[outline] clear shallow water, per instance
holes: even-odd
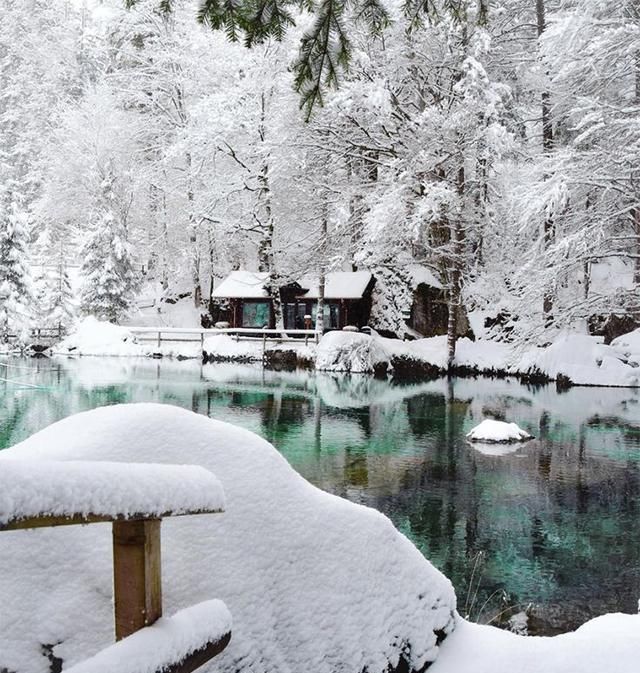
[[[344,378],[308,373],[277,373],[246,366],[143,360],[86,358],[53,360],[0,359],[0,449],[69,414],[107,404],[140,401],[171,403],[248,428],[271,441],[300,473],[320,488],[383,511],[456,586],[460,611],[481,622],[531,603],[535,605],[532,632],[553,633],[574,628],[589,618],[610,611],[636,612],[640,595],[640,390],[579,388],[558,394],[553,386],[529,387],[507,380],[462,379],[403,385],[361,377]],[[517,422],[538,438],[503,455],[488,455],[466,443],[465,434],[487,414]]]

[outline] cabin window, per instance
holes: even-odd
[[[339,303],[326,302],[323,309],[324,315],[324,330],[335,329],[339,329]],[[314,306],[314,316],[317,316],[317,302]]]
[[[243,303],[242,314],[242,326],[258,328],[269,327],[270,321],[270,303],[266,301],[264,302],[247,302]]]

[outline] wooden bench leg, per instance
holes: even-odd
[[[160,519],[145,519],[144,520],[114,521],[113,526],[114,601],[115,607],[115,640],[120,640],[140,629],[154,623],[162,614]]]

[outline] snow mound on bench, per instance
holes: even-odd
[[[224,495],[220,483],[210,471],[195,465],[167,465],[82,461],[59,461],[10,459],[2,462],[0,473],[0,525],[16,519],[49,515],[54,516],[93,515],[113,517],[120,515],[127,517],[140,514],[160,516],[168,512],[179,514],[189,512],[224,509]]]
[[[525,441],[532,438],[532,435],[523,430],[515,423],[510,423],[489,419],[485,419],[478,425],[471,430],[466,436],[471,442],[498,443],[509,443]]]
[[[0,454],[0,470],[7,459],[83,460],[198,464],[212,471],[221,480],[226,496],[226,513],[164,519],[162,524],[164,609],[167,615],[206,599],[223,599],[235,620],[230,646],[202,670],[294,673],[347,671],[380,673],[406,656],[410,669],[418,670],[438,655],[437,634],[452,629],[455,598],[452,586],[381,513],[320,491],[299,476],[270,444],[250,432],[176,407],[152,404],[135,404],[100,408],[64,419]],[[113,639],[111,541],[110,524],[92,525],[0,533],[0,634],[0,665],[15,673],[48,673],[49,662],[41,646],[54,644],[53,651],[69,668],[109,645]]]

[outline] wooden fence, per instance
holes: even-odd
[[[168,511],[160,515],[140,513],[134,514],[97,515],[80,511],[59,515],[29,513],[23,516],[19,514],[0,524],[0,532],[34,528],[112,522],[115,638],[120,642],[146,627],[151,627],[162,615],[161,552],[160,536],[161,519],[172,516],[196,515],[219,513],[222,509],[195,509],[176,513]],[[197,648],[180,656],[177,661],[164,662],[157,668],[156,673],[191,673],[225,649],[231,638],[231,632],[214,634]],[[139,668],[131,668],[131,662],[118,661],[117,673],[136,673]],[[84,670],[82,662],[70,670]],[[98,665],[95,669],[89,665],[89,671],[102,670]],[[149,658],[153,661],[154,652],[149,652]],[[112,646],[103,652],[116,647]]]
[[[289,330],[254,328],[186,328],[164,327],[126,327],[131,333],[138,336],[138,341],[155,341],[159,349],[163,342],[168,343],[199,342],[203,348],[206,337],[220,335],[228,335],[237,341],[242,340],[262,341],[264,346],[268,342],[304,341],[306,346],[310,340],[317,344],[319,339],[319,334],[316,330],[294,329]]]

